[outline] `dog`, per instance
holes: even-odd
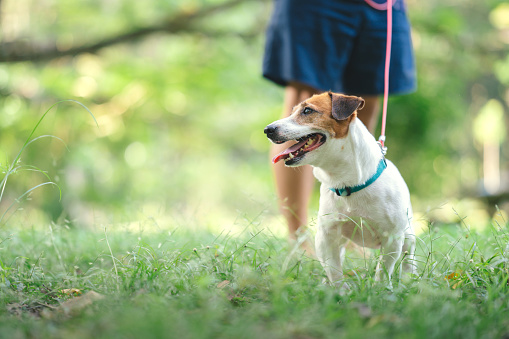
[[[350,240],[363,247],[381,249],[381,264],[377,265],[375,279],[378,281],[387,276],[389,282],[399,259],[402,255],[402,272],[415,274],[416,270],[414,257],[415,245],[415,235],[411,225],[412,211],[409,191],[403,178],[393,163],[385,159],[381,147],[357,116],[357,111],[364,107],[364,100],[359,97],[329,92],[315,95],[294,107],[290,116],[272,123],[265,127],[264,132],[272,143],[280,144],[292,140],[297,140],[295,144],[274,157],[273,163],[283,160],[286,166],[293,167],[309,164],[313,166],[313,174],[321,182],[317,231],[315,242],[316,254],[325,271],[330,283],[339,287],[350,288],[344,281],[342,269],[345,253],[345,245]]]

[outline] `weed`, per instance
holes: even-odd
[[[67,149],[67,146],[63,140],[58,137],[51,135],[44,135],[33,138],[35,133],[49,112],[55,107],[64,102],[71,102],[79,105],[87,111],[97,125],[97,121],[94,116],[86,106],[77,101],[69,99],[60,101],[54,104],[46,110],[37,122],[12,162],[5,167],[0,167],[0,168],[4,174],[4,176],[0,183],[0,203],[2,202],[9,177],[17,173],[25,171],[33,171],[42,174],[48,181],[44,182],[29,189],[15,199],[5,210],[0,217],[0,225],[6,222],[5,218],[8,212],[18,203],[24,198],[28,196],[31,192],[43,186],[51,185],[56,187],[59,191],[59,197],[61,200],[62,193],[59,186],[54,182],[50,178],[45,171],[34,166],[30,165],[21,165],[21,157],[26,148],[31,144],[38,140],[45,138],[52,138],[58,140],[64,144]]]
[[[42,337],[73,335],[107,337],[200,337],[287,338],[371,337],[388,338],[498,337],[507,333],[509,322],[504,314],[509,307],[508,265],[506,248],[507,230],[506,225],[496,225],[489,231],[467,237],[460,226],[430,225],[431,230],[420,239],[417,255],[420,259],[418,277],[394,279],[392,291],[371,279],[374,263],[360,264],[354,252],[348,254],[346,279],[353,288],[350,293],[344,294],[321,283],[325,275],[317,260],[299,254],[288,260],[286,240],[278,238],[266,230],[246,230],[243,234],[172,231],[171,235],[163,231],[140,235],[111,229],[107,232],[78,230],[55,225],[51,230],[21,231],[2,244],[4,251],[1,271],[0,326],[10,333],[21,327],[27,333],[40,330]],[[63,289],[73,289],[84,292],[94,291],[106,297],[90,303],[86,310],[62,317],[60,310],[62,302],[80,297],[61,294]],[[286,261],[288,269],[281,269]]]

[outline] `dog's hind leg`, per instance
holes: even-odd
[[[315,239],[315,247],[317,256],[324,269],[331,284],[341,288],[348,288],[348,286],[343,280],[342,264],[343,265],[345,250],[344,246],[348,240],[341,235],[341,228],[336,225],[324,225],[320,222]]]
[[[416,274],[417,270],[416,263],[414,257],[416,242],[415,234],[410,224],[408,226],[405,232],[405,237],[403,247],[403,253],[404,257],[402,265],[403,274],[404,273]]]
[[[382,277],[382,273],[386,273],[389,281],[390,281],[395,265],[397,261],[400,257],[402,252],[404,241],[403,237],[388,237],[382,240],[381,248],[382,254],[382,265],[378,267],[377,271],[375,275],[375,280],[380,281]]]

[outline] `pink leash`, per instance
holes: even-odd
[[[384,144],[386,138],[385,134],[387,111],[387,107],[389,87],[389,71],[391,54],[392,34],[392,10],[393,4],[398,0],[387,0],[387,3],[379,4],[371,0],[365,0],[368,5],[375,9],[380,10],[387,10],[387,29],[386,52],[385,64],[384,83],[383,112],[381,130],[381,134],[378,141],[381,145],[382,151],[385,156],[387,149]]]

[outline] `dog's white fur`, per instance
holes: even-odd
[[[317,232],[315,241],[316,253],[331,283],[338,286],[348,287],[343,281],[342,269],[346,243],[349,239],[361,246],[371,248],[381,248],[383,266],[377,268],[376,278],[380,281],[381,273],[386,272],[389,279],[394,271],[396,263],[403,253],[404,257],[402,264],[403,272],[415,273],[414,251],[415,247],[415,236],[411,225],[412,211],[409,192],[405,182],[393,163],[387,160],[387,167],[376,181],[369,186],[346,197],[339,197],[329,189],[363,184],[376,172],[379,162],[383,156],[380,147],[372,135],[356,116],[351,117],[346,134],[342,137],[333,137],[329,131],[321,129],[320,124],[309,123],[301,124],[298,118],[302,104],[295,107],[291,116],[277,121],[269,125],[277,130],[278,135],[286,140],[295,139],[314,133],[323,133],[326,137],[326,142],[318,148],[307,153],[295,166],[307,164],[314,166],[313,174],[321,183]]]

